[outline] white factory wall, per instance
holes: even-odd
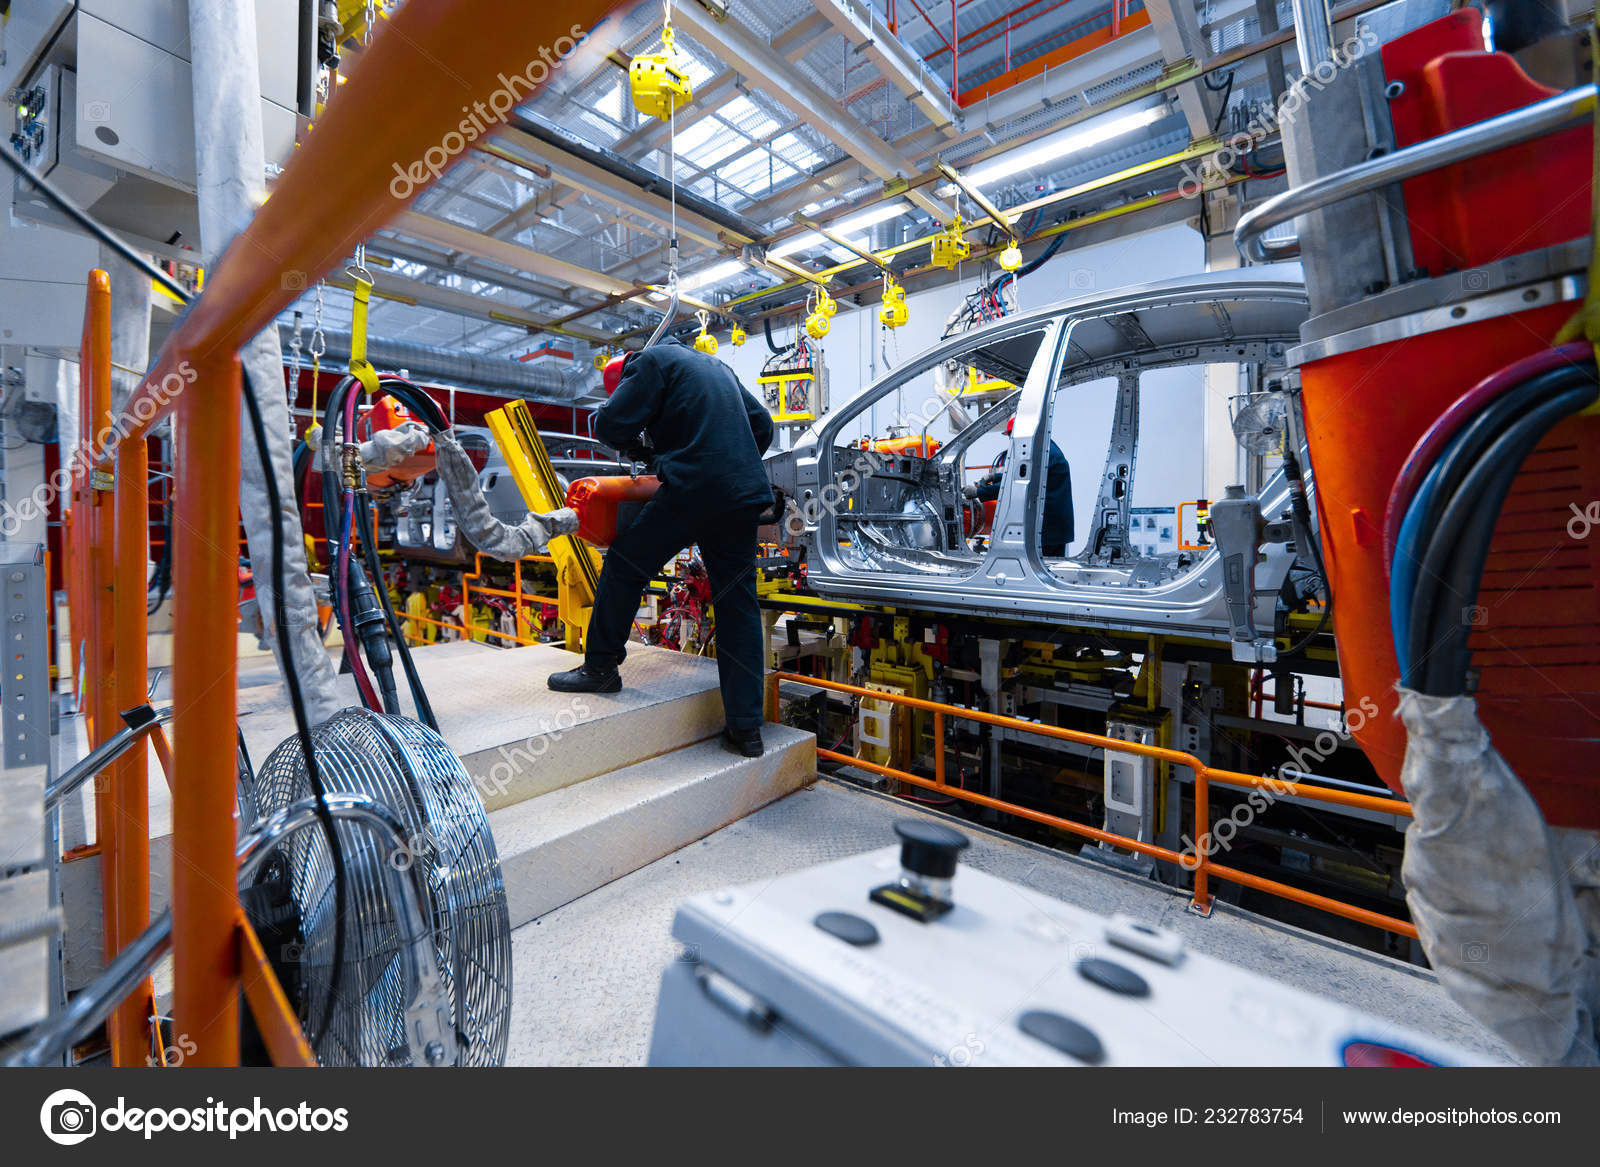
[[[1204,465],[1202,369],[1198,368],[1154,372],[1144,378],[1133,507],[1172,507],[1203,494]],[[1060,300],[1198,272],[1205,266],[1200,234],[1186,226],[1174,225],[1087,248],[1064,251],[1020,283],[1020,305],[1025,310]],[[948,318],[974,284],[971,280],[908,295],[909,324],[889,334],[877,324],[877,305],[859,309],[842,305],[822,346],[831,380],[831,405],[836,409],[885,373],[884,354],[895,368],[938,341]],[[1081,548],[1106,457],[1115,387],[1110,381],[1079,387],[1071,411],[1057,410],[1053,437],[1071,464],[1078,539],[1072,550]],[[737,349],[723,343],[719,353],[752,392],[769,351],[759,330],[752,330],[748,343]],[[968,465],[987,463],[999,444],[986,439],[975,446]],[[774,333],[781,344],[793,340],[793,323]]]

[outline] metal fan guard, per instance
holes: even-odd
[[[434,731],[407,718],[351,707],[312,730],[313,743],[327,792],[361,793],[385,803],[407,824],[409,838],[397,843],[352,822],[336,824],[347,869],[347,909],[343,976],[339,996],[315,1053],[323,1066],[379,1066],[412,1064],[405,1023],[408,977],[396,908],[390,901],[383,865],[391,865],[411,875],[432,938],[438,973],[449,995],[457,1033],[457,1066],[502,1065],[507,1047],[512,982],[509,916],[501,869],[482,803],[460,761]],[[301,1018],[308,1030],[322,1021],[332,980],[335,900],[332,861],[323,830],[313,826],[288,837],[262,871],[262,879],[281,864],[301,922],[303,950],[273,955],[299,961]],[[239,798],[242,813],[258,820],[312,794],[298,737],[290,737],[272,752]]]

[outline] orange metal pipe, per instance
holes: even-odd
[[[560,5],[533,5],[524,0],[411,0],[380,23],[323,115],[297,146],[268,199],[208,273],[204,292],[170,338],[138,395],[149,402],[134,409],[142,433],[174,407],[163,380],[182,371],[182,359],[209,361],[235,351],[270,322],[308,286],[351,254],[353,249],[408,206],[485,131],[495,128],[499,94],[523,103],[561,69],[559,51],[571,51],[574,37],[593,30],[615,5],[614,0],[570,0]],[[465,109],[476,100],[483,114]],[[473,139],[464,137],[463,125],[473,129]]]
[[[224,353],[182,354],[197,372],[196,387],[178,398],[176,424],[174,554],[174,754],[178,777],[172,795],[172,904],[174,923],[174,1025],[196,1045],[185,1065],[229,1066],[238,1064],[239,963],[235,930],[239,913],[234,854],[237,651],[237,563],[236,536],[240,466],[241,370],[232,349]]]
[[[939,786],[932,780],[845,754],[819,748],[816,753],[820,757],[876,772],[892,778],[991,808],[1047,826],[1189,867],[1188,858],[1183,854],[1024,807],[959,787]]]
[[[148,669],[146,595],[148,548],[147,444],[141,439],[123,443],[117,450],[114,504],[114,622],[109,634],[114,647],[115,666],[114,708],[120,712],[145,704]],[[149,925],[148,751],[142,743],[112,764],[108,808],[110,818],[101,837],[111,842],[102,859],[102,872],[115,887],[114,928],[108,947],[119,952]],[[154,1013],[153,984],[148,976],[118,1007],[109,1024],[113,1062],[120,1066],[144,1064],[150,1052],[150,1019]]]
[[[87,441],[79,464],[84,468],[81,497],[86,545],[82,623],[73,633],[84,644],[82,688],[88,720],[88,744],[92,750],[114,732],[117,677],[113,652],[114,604],[113,600],[114,558],[111,495],[95,488],[95,465],[102,448],[99,436],[108,433],[112,423],[110,397],[110,299],[108,275],[102,270],[93,270],[88,274],[80,364],[80,402]],[[108,963],[120,948],[118,898],[124,888],[116,879],[118,838],[114,827],[118,816],[110,776],[101,772],[94,780],[96,841],[100,849],[104,955]]]
[[[935,780],[937,788],[944,789],[946,784],[945,730],[944,715],[942,711],[933,713],[933,731],[935,759]]]
[[[1212,780],[1239,787],[1267,789],[1277,794],[1408,816],[1412,813],[1408,802],[1316,787],[1207,767],[1185,753],[1032,722],[791,673],[769,674],[770,717],[776,717],[779,682],[786,680],[805,685],[866,696],[932,712],[939,744],[936,753],[936,777],[932,780],[832,750],[818,749],[819,757],[858,767],[1084,837],[1179,864],[1194,874],[1193,899],[1196,907],[1208,912],[1211,904],[1209,877],[1214,876],[1372,926],[1416,938],[1413,924],[1211,862],[1207,852],[1210,836],[1209,788]],[[1194,794],[1196,855],[1182,854],[946,784],[943,780],[943,717],[947,714],[1028,732],[1151,756],[1191,768],[1194,774]]]
[[[1331,804],[1408,817],[1412,816],[1412,808],[1406,801],[1354,792],[1302,784],[1285,780],[1243,775],[1228,771],[1214,770],[1207,768],[1205,772],[1209,780],[1231,786],[1264,789],[1277,795],[1298,797]]]
[[[1207,862],[1205,866],[1210,873],[1226,880],[1374,927],[1416,939],[1420,936],[1415,926],[1403,920],[1367,910],[1229,867]]]

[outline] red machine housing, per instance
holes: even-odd
[[[577,512],[579,519],[578,536],[597,548],[609,547],[619,532],[630,524],[638,509],[656,493],[660,484],[656,476],[609,476],[578,479],[569,485],[565,498],[566,505]]]
[[[425,448],[409,456],[397,465],[384,470],[370,472],[367,476],[368,486],[383,487],[398,482],[409,482],[434,469],[436,465],[436,450],[431,440]],[[361,436],[369,438],[378,431],[397,428],[402,424],[413,420],[408,408],[389,396],[378,396],[364,416],[363,423],[366,432]]]
[[[1496,528],[1477,606],[1469,613],[1480,716],[1496,747],[1529,789],[1552,825],[1600,828],[1600,534],[1577,540],[1567,529],[1571,507],[1600,497],[1600,416],[1571,418],[1557,426],[1523,466]],[[1548,346],[1578,304],[1536,301],[1526,310],[1327,357],[1301,366],[1303,405],[1321,517],[1322,542],[1334,596],[1340,665],[1347,701],[1370,698],[1385,711],[1354,733],[1385,783],[1397,791],[1407,735],[1394,713],[1397,678],[1382,541],[1385,505],[1397,474],[1419,437],[1457,398],[1488,374]],[[1407,181],[1404,190],[1414,260],[1433,277],[1584,237],[1588,233],[1593,163],[1591,129],[1581,127],[1508,148]],[[1484,52],[1481,12],[1465,8],[1382,47],[1386,79],[1405,87],[1390,103],[1400,147],[1548,98],[1556,92],[1533,81],[1508,54]]]

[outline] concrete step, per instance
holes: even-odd
[[[515,928],[690,843],[815,780],[815,736],[790,727],[768,724],[763,731],[767,751],[759,758],[742,758],[724,749],[718,739],[696,744],[492,812],[489,817],[505,879],[511,923]]]
[[[414,650],[414,658],[446,741],[461,759],[488,811],[495,812],[717,737],[724,723],[715,661],[656,647],[631,645],[622,669],[624,688],[616,694],[562,694],[547,689],[549,674],[577,667],[582,658],[555,646],[530,646],[508,650],[460,640]],[[69,985],[77,989],[102,968],[98,857],[64,865],[63,888],[70,931],[66,950]],[[259,769],[273,750],[294,732],[292,715],[273,669],[263,664],[247,675],[239,694],[240,723],[253,764]],[[171,808],[167,786],[152,755],[150,763],[151,905],[153,913],[167,904],[171,866]],[[63,810],[66,847],[95,837],[91,782]],[[357,703],[353,679],[346,675],[339,680],[352,705]],[[410,699],[401,680],[402,708],[411,713]]]
[[[622,671],[624,688],[616,694],[564,694],[548,690],[548,675],[576,667],[582,658],[561,648],[541,645],[505,650],[466,640],[417,648],[412,652],[444,737],[463,762],[487,808],[492,811],[699,741],[721,732],[723,718],[715,661],[660,648],[631,644]],[[294,731],[291,716],[275,683],[240,690],[241,725],[253,759],[259,767],[271,750]],[[411,705],[402,680],[402,707],[409,714]],[[341,677],[355,704],[353,682]]]

